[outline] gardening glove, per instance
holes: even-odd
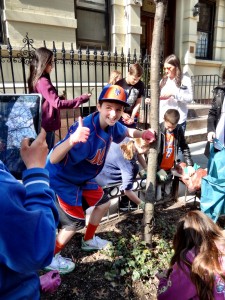
[[[141,178],[142,179],[146,179],[147,177],[147,173],[143,168],[140,172],[139,170],[139,174]]]
[[[143,210],[145,209],[145,202],[143,201],[141,201],[140,205],[139,203],[139,208]]]
[[[163,182],[167,180],[168,176],[165,170],[161,169],[157,172],[157,175],[160,181]]]
[[[45,292],[54,293],[60,285],[61,284],[61,280],[59,272],[57,270],[53,270],[39,277],[40,281],[41,291],[47,293]]]
[[[143,139],[147,142],[150,143],[154,142],[156,139],[156,135],[154,130],[149,129],[144,131],[143,130],[142,137],[141,135],[142,139]]]

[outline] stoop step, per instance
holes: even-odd
[[[212,105],[204,104],[188,104],[188,113],[187,126],[185,134],[185,137],[188,144],[204,141],[206,141],[207,137],[207,124],[208,112],[211,106]]]

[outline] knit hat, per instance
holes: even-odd
[[[128,107],[130,106],[127,102],[128,95],[127,94],[125,90],[121,87],[117,85],[108,85],[104,87],[100,95],[98,100],[100,101],[104,101],[111,102],[109,101],[117,102],[120,104],[121,104]]]

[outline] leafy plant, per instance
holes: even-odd
[[[108,272],[105,273],[105,277],[109,280],[124,282],[128,285],[137,280],[146,281],[154,277],[159,270],[164,269],[168,267],[168,263],[172,255],[172,247],[171,243],[161,238],[157,240],[155,248],[151,249],[147,247],[145,242],[141,241],[140,238],[134,235],[132,235],[128,238],[121,237],[117,242],[116,246],[112,247],[108,253],[111,258],[112,263],[111,268]]]

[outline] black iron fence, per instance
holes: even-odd
[[[212,99],[213,94],[212,92],[215,87],[221,84],[222,84],[222,79],[220,76],[216,75],[196,75],[191,77],[193,86],[193,88],[194,102],[198,104],[210,104]]]
[[[125,58],[122,48],[120,53],[115,49],[114,53],[94,50],[90,51],[88,46],[86,50],[73,50],[73,43],[70,50],[65,50],[63,42],[61,51],[55,48],[55,44],[53,41],[52,49],[54,57],[54,70],[51,74],[51,79],[58,90],[62,90],[70,96],[75,97],[94,88],[94,94],[96,99],[98,95],[98,89],[102,89],[104,85],[108,82],[109,76],[112,70],[118,69],[124,77],[131,63],[139,62],[142,66],[144,71],[143,78],[146,88],[148,87],[149,77],[149,68],[150,64],[149,55],[141,56],[137,57],[135,50],[132,55],[129,51]],[[29,65],[35,50],[34,41],[27,36],[23,40],[24,45],[19,51],[12,48],[9,39],[8,41],[7,50],[0,47],[0,91],[3,93],[17,93],[22,92],[27,93],[27,80],[29,69]],[[44,41],[42,46],[46,46]]]
[[[148,53],[144,56],[137,56],[135,51],[131,54],[130,52],[125,56],[122,48],[120,54],[116,48],[114,52],[106,52],[102,50],[98,51],[94,49],[90,51],[88,46],[86,50],[73,50],[73,43],[70,50],[65,50],[63,42],[61,50],[57,50],[53,41],[52,48],[54,59],[54,69],[51,74],[51,79],[59,94],[65,94],[68,99],[72,99],[84,93],[87,93],[92,90],[92,96],[90,101],[82,106],[79,113],[83,116],[87,115],[95,110],[98,97],[102,89],[109,79],[110,74],[112,70],[119,70],[124,78],[131,63],[139,62],[143,68],[143,81],[146,89],[145,94],[149,97],[149,90],[150,59]],[[0,45],[0,93],[28,93],[27,79],[29,74],[29,65],[35,50],[34,41],[27,36],[23,40],[23,47],[19,50],[13,48],[8,39],[7,49],[3,49]],[[61,113],[63,118],[68,127],[71,120],[75,118],[76,112],[64,112]],[[59,131],[59,138],[61,138],[61,134]],[[45,41],[42,46],[46,46]]]
[[[146,52],[146,56],[137,56],[135,51],[131,54],[130,52],[125,56],[122,48],[120,54],[116,48],[113,53],[109,51],[107,52],[103,51],[91,50],[87,47],[87,50],[73,50],[73,43],[70,50],[65,50],[63,42],[62,45],[62,50],[56,49],[54,41],[52,47],[54,58],[54,69],[51,74],[51,78],[60,95],[62,93],[66,94],[67,99],[73,99],[81,94],[86,93],[93,89],[91,100],[80,108],[79,111],[66,111],[62,112],[63,126],[67,127],[71,125],[78,113],[84,116],[92,112],[96,107],[98,97],[103,87],[108,81],[111,71],[116,69],[121,71],[123,77],[125,76],[130,64],[138,62],[143,66],[143,81],[145,85],[145,93],[146,97],[150,96],[150,57]],[[4,50],[0,45],[0,93],[28,93],[27,80],[29,73],[29,65],[35,50],[34,41],[27,36],[23,40],[23,47],[20,49],[13,49],[9,40],[6,48]],[[215,86],[219,84],[221,80],[219,76],[215,75],[192,76],[194,96],[194,103],[208,103],[212,97],[212,91]],[[143,102],[142,109],[142,124],[146,127],[147,122],[148,108]],[[61,138],[61,133],[59,130],[59,138]],[[42,46],[46,46],[45,41]]]

